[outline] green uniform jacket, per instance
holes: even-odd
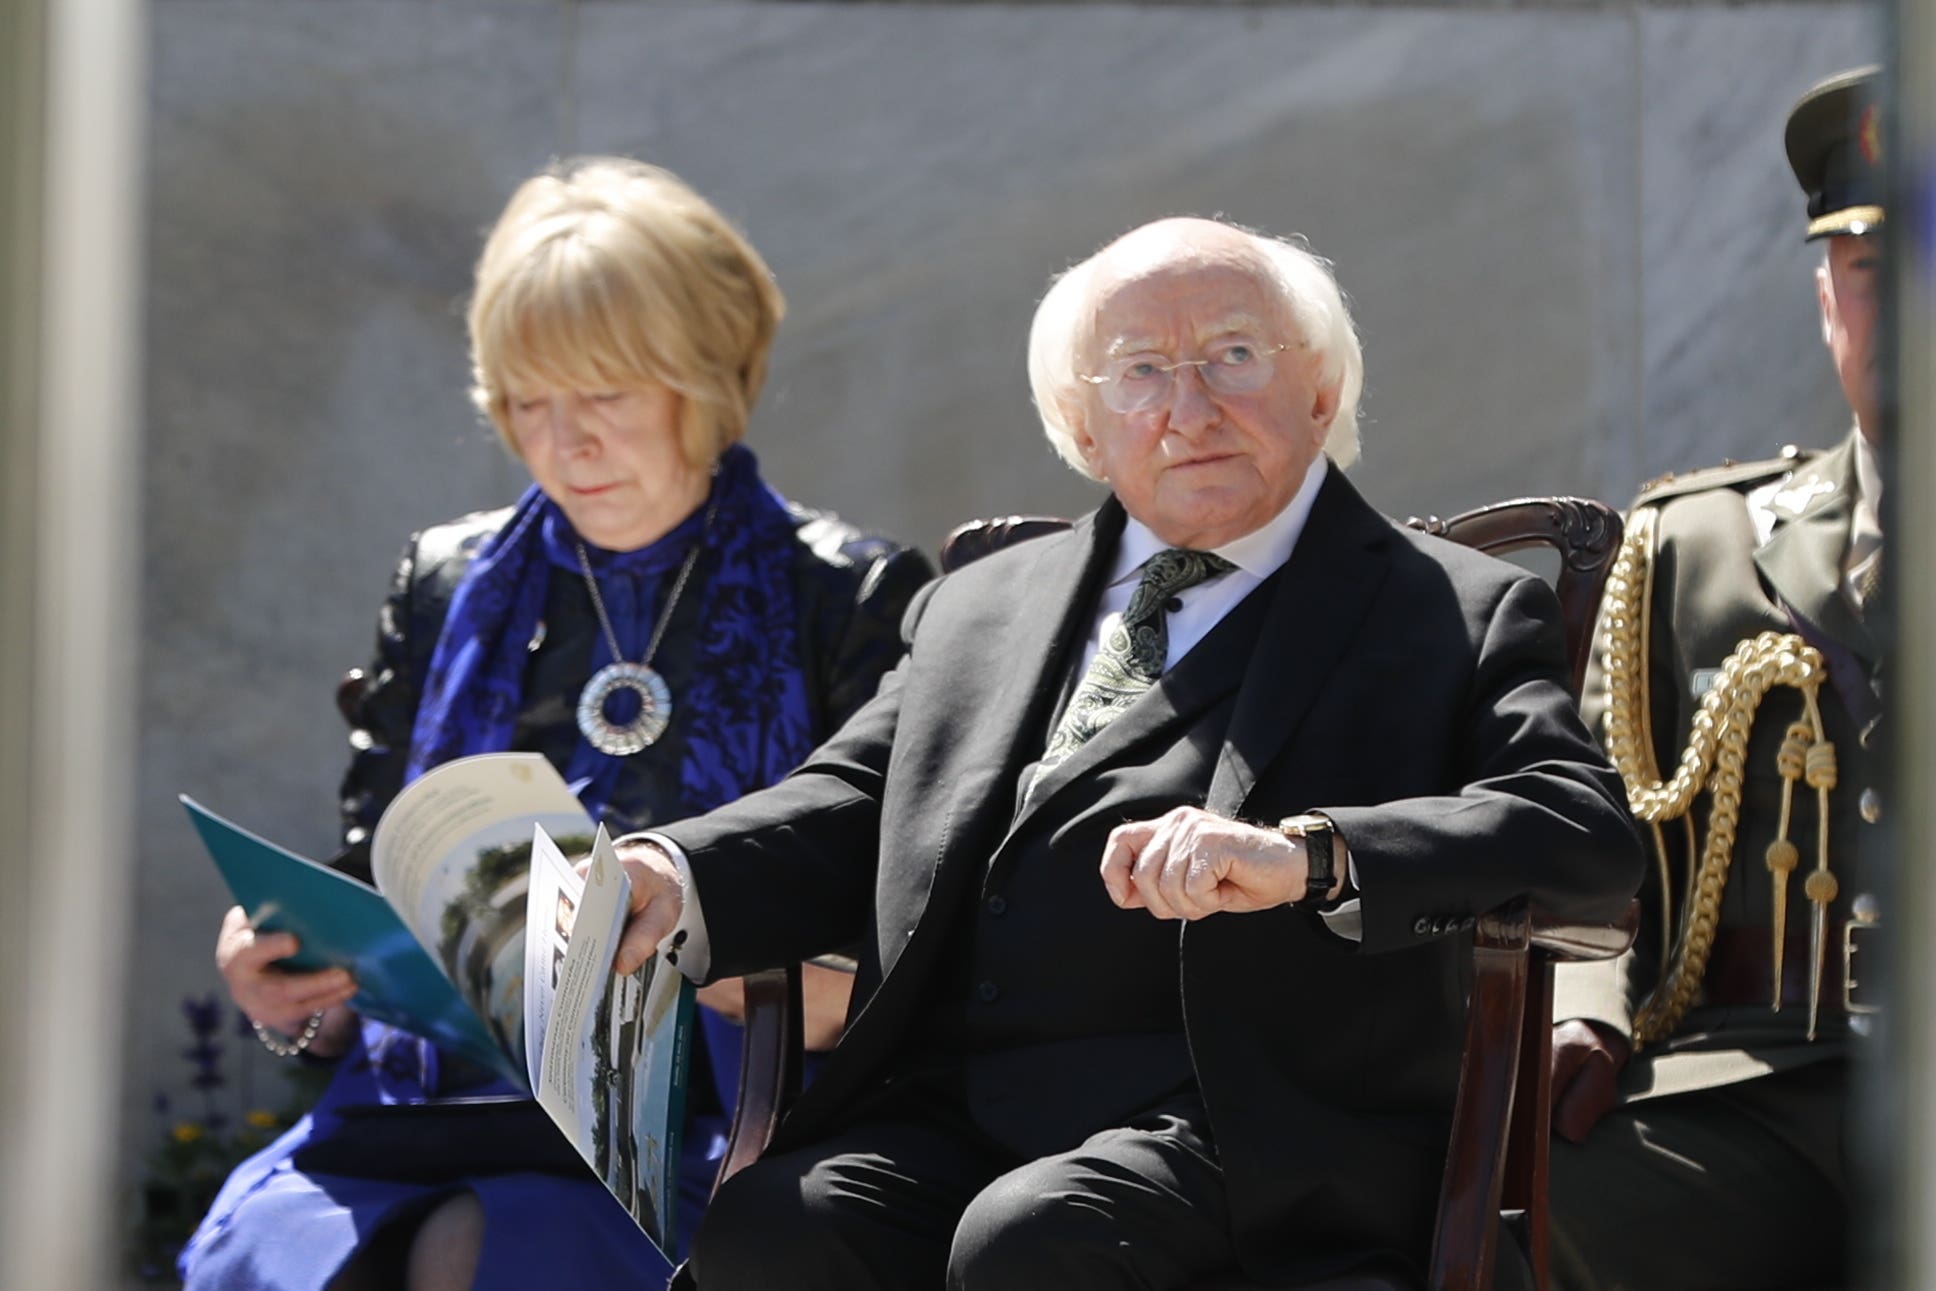
[[[1777,460],[1719,468],[1649,486],[1633,505],[1658,511],[1649,641],[1649,697],[1655,756],[1663,775],[1672,775],[1714,672],[1739,643],[1766,631],[1797,632],[1823,652],[1832,675],[1819,696],[1827,737],[1836,747],[1839,786],[1830,794],[1829,862],[1840,889],[1831,907],[1818,1039],[1808,1042],[1806,1004],[1769,1008],[1773,883],[1763,858],[1777,831],[1781,786],[1775,756],[1787,725],[1804,714],[1799,693],[1778,686],[1757,711],[1747,754],[1738,834],[1703,990],[1670,1037],[1642,1048],[1623,1074],[1623,1096],[1631,1100],[1723,1085],[1847,1054],[1851,1036],[1841,994],[1842,926],[1854,899],[1874,889],[1862,872],[1864,819],[1879,815],[1876,721],[1879,649],[1841,585],[1857,497],[1854,438],[1819,456],[1789,450]],[[1634,951],[1614,962],[1563,967],[1558,984],[1555,1019],[1592,1018],[1630,1035],[1632,1014],[1656,983],[1662,964],[1662,885],[1657,872],[1644,883],[1641,934]],[[1785,977],[1805,984],[1811,955],[1810,909],[1802,884],[1816,863],[1818,818],[1815,791],[1798,785],[1788,836],[1800,849],[1800,864],[1789,881]],[[1680,928],[1687,861],[1684,826],[1677,820],[1662,827],[1669,844],[1673,917]],[[1607,700],[1598,652],[1584,693],[1588,722],[1600,732]],[[1703,841],[1712,803],[1704,791],[1689,812]],[[1756,506],[1773,529],[1758,542]],[[1864,972],[1859,952],[1853,977],[1860,983]]]

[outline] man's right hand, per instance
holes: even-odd
[[[634,972],[655,955],[661,942],[674,931],[683,913],[684,888],[677,866],[662,848],[642,841],[621,842],[615,850],[631,881],[629,912],[616,955],[614,970],[622,975]]]
[[[1583,1019],[1572,1019],[1555,1025],[1552,1039],[1551,1072],[1553,1131],[1572,1142],[1582,1143],[1594,1126],[1618,1102],[1617,1076],[1632,1055],[1631,1042],[1607,1025]]]

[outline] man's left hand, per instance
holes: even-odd
[[[1159,919],[1197,919],[1220,912],[1240,913],[1266,909],[1305,897],[1308,866],[1303,846],[1277,831],[1224,818],[1195,807],[1179,807],[1154,820],[1128,823],[1113,830],[1104,848],[1100,874],[1112,901],[1124,909],[1146,909]],[[1332,896],[1342,890],[1342,877]],[[1341,858],[1337,873],[1345,873]]]

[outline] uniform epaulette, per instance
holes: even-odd
[[[1736,488],[1757,483],[1794,470],[1818,454],[1789,443],[1784,446],[1776,458],[1747,462],[1724,461],[1721,465],[1684,473],[1668,473],[1648,481],[1641,486],[1635,498],[1635,505],[1655,503],[1672,497],[1719,488]]]

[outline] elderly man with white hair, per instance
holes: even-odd
[[[722,1187],[677,1285],[737,1288],[1187,1288],[1215,1275],[1283,1284],[1349,1274],[1362,1286],[1405,1285],[1423,1264],[1453,1106],[1473,917],[1518,896],[1588,919],[1617,915],[1640,880],[1640,854],[1616,781],[1573,711],[1555,599],[1537,578],[1380,517],[1347,481],[1363,366],[1352,322],[1325,263],[1301,248],[1213,221],[1180,218],[1137,228],[1063,276],[1041,303],[1030,340],[1030,378],[1051,443],[1111,495],[1069,529],[988,555],[924,589],[904,621],[908,654],[872,702],[785,782],[715,813],[625,841],[636,889],[620,967],[663,949],[695,981],[860,947],[847,1033],[761,1160]]]

